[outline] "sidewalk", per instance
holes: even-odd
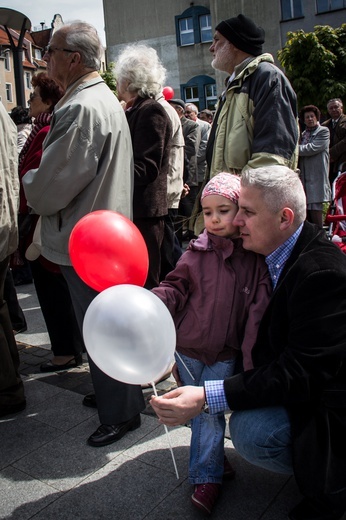
[[[24,412],[0,420],[0,520],[13,520],[99,520],[103,519],[122,520],[189,520],[205,518],[190,502],[192,487],[187,480],[187,475],[190,431],[188,427],[169,428],[169,433],[179,475],[177,480],[164,427],[159,424],[149,405],[142,415],[142,427],[125,435],[120,441],[102,448],[91,448],[86,443],[86,439],[99,425],[97,411],[82,406],[82,397],[93,389],[87,362],[75,369],[61,373],[43,374],[39,373],[39,365],[51,356],[48,337],[33,285],[18,287],[18,295],[28,323],[28,332],[16,336],[21,359],[21,371],[26,388],[27,408]],[[225,438],[226,454],[238,472],[234,481],[224,482],[223,493],[211,517],[216,520],[287,520],[287,513],[301,498],[293,478],[274,474],[254,467],[242,460],[234,450],[230,438]],[[156,386],[161,394],[174,386],[174,380],[170,378]],[[152,393],[152,389],[144,391],[147,401]]]

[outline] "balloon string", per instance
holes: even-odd
[[[182,364],[192,379],[194,381],[195,381],[195,377],[192,375],[190,371],[186,365],[178,352],[176,350],[175,354],[179,359]]]
[[[179,479],[179,476],[175,459],[172,447],[170,440],[170,437],[167,426],[165,425],[163,425],[166,433],[170,450],[173,462],[176,475],[177,479]],[[154,394],[157,398],[158,396],[154,382],[152,382],[150,383],[153,388]]]

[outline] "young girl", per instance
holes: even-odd
[[[240,177],[227,173],[220,173],[211,179],[202,192],[201,201],[204,218],[205,229],[196,240],[192,240],[176,267],[157,288],[151,289],[166,305],[172,314],[177,332],[176,359],[180,382],[184,385],[202,386],[206,380],[224,379],[233,375],[237,357],[242,356],[244,370],[252,368],[251,351],[256,338],[258,325],[269,300],[271,285],[264,258],[254,253],[243,249],[238,230],[232,223],[237,212],[240,187]],[[234,477],[234,472],[224,453],[225,418],[223,413],[213,415],[203,412],[190,422],[192,433],[190,451],[189,480],[195,487],[191,498],[194,505],[209,514],[219,495],[223,477]]]

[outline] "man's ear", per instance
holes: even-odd
[[[293,210],[287,207],[286,207],[281,210],[281,218],[280,229],[282,230],[286,230],[293,224],[294,220],[294,214]]]
[[[71,59],[71,63],[80,63],[81,61],[81,57],[80,53],[76,51],[77,52],[74,52]]]

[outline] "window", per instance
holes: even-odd
[[[200,75],[192,78],[185,84],[181,85],[181,95],[182,99],[184,99],[186,103],[192,103],[196,105],[200,111],[206,108],[213,110],[215,109],[215,104],[217,100],[215,80],[207,75]]]
[[[25,86],[26,88],[31,90],[32,86],[31,83],[31,74],[29,72],[25,72]]]
[[[11,70],[10,53],[9,51],[5,51],[4,56],[4,64],[6,72]]]
[[[295,18],[303,17],[302,4],[301,0],[281,0],[282,20],[289,20]]]
[[[207,84],[209,85],[205,85],[205,91],[206,107],[210,110],[215,110],[215,106],[217,101],[216,86],[215,84]]]
[[[199,104],[198,87],[196,84],[195,86],[191,86],[185,87],[184,92],[184,96],[186,104],[187,103],[192,103],[196,105],[199,109]]]
[[[211,42],[213,38],[212,35],[211,19],[211,15],[209,14],[205,14],[207,15],[201,15],[199,18],[201,40],[201,42]]]
[[[317,0],[316,3],[317,13],[321,13],[336,10],[341,9],[346,7],[346,0]]]
[[[177,46],[187,46],[212,41],[212,28],[210,12],[208,8],[201,6],[194,6],[185,10],[181,15],[175,16],[176,32]]]
[[[179,19],[180,38],[180,42],[181,46],[194,44],[194,40],[193,19],[191,18],[185,18],[180,20]]]
[[[9,102],[13,102],[12,89],[12,85],[10,83],[6,83],[6,100]]]

